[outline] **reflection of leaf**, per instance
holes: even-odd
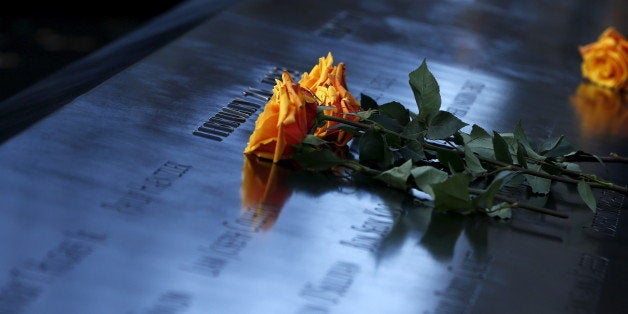
[[[480,219],[476,216],[467,217],[465,225],[464,232],[473,250],[474,254],[479,257],[485,255],[488,247],[488,230],[489,222],[485,219]]]
[[[431,212],[428,208],[417,206],[413,201],[411,197],[405,197],[402,203],[403,210],[403,214],[396,218],[391,230],[382,240],[378,248],[377,255],[377,262],[378,264],[385,259],[393,256],[398,253],[408,239],[412,237],[413,234],[418,232],[423,233],[429,222],[429,216]]]
[[[452,215],[443,213],[433,212],[430,223],[425,233],[419,243],[428,250],[432,257],[440,261],[446,261],[452,258],[457,240],[464,227],[467,217],[460,215]]]

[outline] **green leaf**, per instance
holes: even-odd
[[[467,213],[473,209],[471,200],[468,188],[470,181],[466,175],[460,174],[454,174],[443,182],[431,185],[434,193],[434,209],[437,211],[452,211],[462,213]]]
[[[404,128],[398,121],[385,115],[377,114],[372,116],[369,120],[379,124],[385,128],[394,132],[402,132]]]
[[[484,157],[494,159],[494,154],[493,141],[491,136],[483,129],[477,125],[473,125],[470,135],[459,131],[459,135],[463,138],[464,143],[475,153],[479,155]]]
[[[548,158],[567,156],[572,154],[576,152],[576,150],[572,144],[567,139],[562,136],[559,139],[558,143],[551,149],[543,153],[544,156]]]
[[[475,155],[467,145],[465,145],[464,148],[465,156],[465,160],[468,171],[474,175],[481,174],[486,172],[486,169],[483,168],[480,161],[476,155],[475,157]]]
[[[549,193],[551,185],[551,180],[543,178],[528,174],[523,174],[528,184],[531,188],[533,193],[541,194],[545,194]],[[540,165],[530,165],[529,169],[539,172],[547,174],[546,172],[542,170]]]
[[[565,162],[561,164],[564,168],[571,171],[580,172],[582,171],[579,164],[569,162]]]
[[[320,150],[308,149],[298,149],[296,153],[293,155],[293,159],[300,165],[304,168],[315,171],[320,171],[327,170],[335,166],[340,165],[344,163],[344,159],[340,158],[336,154],[329,150],[324,149]]]
[[[329,130],[341,130],[349,133],[353,135],[360,134],[358,133],[362,130],[360,128],[343,124],[342,125],[341,123],[328,128],[326,129]]]
[[[424,124],[417,119],[412,119],[404,128],[401,134],[406,137],[416,139],[423,139],[425,135],[426,128]]]
[[[507,143],[498,132],[493,132],[493,144],[495,156],[497,160],[511,164],[513,163],[512,157]]]
[[[399,149],[400,154],[406,159],[411,160],[414,162],[417,162],[426,159],[423,149],[422,145],[417,141],[408,141],[407,144]]]
[[[484,192],[478,195],[474,198],[472,202],[475,207],[487,209],[493,206],[494,199],[504,182],[504,179],[495,179]]]
[[[561,141],[563,136],[559,136],[561,137],[556,137],[550,138],[546,140],[540,145],[539,149],[541,153],[542,154],[556,147],[560,141]]]
[[[413,161],[409,160],[400,166],[392,168],[374,177],[376,179],[384,182],[391,187],[403,190],[407,190],[407,180],[411,173],[412,166],[412,162]]]
[[[497,217],[501,219],[510,219],[512,216],[511,206],[507,203],[504,202],[493,206],[485,212],[490,217]]]
[[[362,120],[366,120],[370,118],[373,115],[377,113],[378,113],[378,111],[373,109],[368,109],[368,110],[356,112],[357,113],[345,113],[345,115],[351,115],[356,116]]]
[[[313,146],[318,146],[323,145],[328,143],[328,142],[316,136],[309,134],[303,139],[302,143],[305,144]]]
[[[383,136],[378,132],[369,128],[360,138],[359,143],[359,158],[360,162],[382,162],[385,158],[385,150],[387,150]]]
[[[381,115],[385,115],[397,121],[400,125],[404,126],[407,125],[410,120],[409,111],[401,104],[397,102],[391,102],[384,104],[379,107],[379,111]]]
[[[518,172],[513,172],[511,176],[509,176],[507,182],[505,180],[504,186],[507,187],[513,188],[517,188],[526,182],[526,178],[525,177],[522,173]]]
[[[378,109],[379,106],[375,100],[369,96],[364,94],[360,94],[360,97],[361,101],[360,101],[362,109],[367,110],[373,109],[374,110]]]
[[[464,164],[462,158],[457,154],[451,151],[442,150],[438,150],[440,151],[437,151],[437,157],[442,164],[457,172],[460,172],[464,170]]]
[[[439,111],[441,104],[441,98],[438,84],[435,78],[428,68],[425,59],[424,59],[420,67],[413,71],[409,75],[409,82],[413,92],[419,111],[419,118],[425,121],[430,117]]]
[[[428,130],[426,137],[432,139],[444,139],[454,134],[463,127],[467,125],[458,118],[449,112],[445,111],[439,111],[436,115],[429,119]]]
[[[501,180],[501,185],[503,186],[512,187],[516,187],[522,184],[525,178],[523,176],[520,172],[515,171],[503,170],[505,171],[501,171],[495,176],[494,181]]]
[[[517,159],[517,161],[520,166],[524,168],[527,168],[527,162],[526,157],[527,159],[527,153],[525,147],[520,143],[522,142],[518,142],[517,155],[516,153]]]
[[[544,157],[539,154],[533,149],[524,132],[521,125],[521,121],[519,121],[516,125],[513,133],[515,138],[524,148],[528,156],[529,156],[535,159],[542,160],[546,158]]]
[[[432,189],[432,184],[440,183],[444,181],[448,178],[448,174],[431,166],[423,166],[419,167],[416,167],[411,170],[412,175],[418,188],[434,197],[435,195]]]
[[[577,186],[577,189],[580,196],[587,206],[594,212],[596,212],[596,201],[595,196],[594,196],[590,186],[583,180],[580,180]]]

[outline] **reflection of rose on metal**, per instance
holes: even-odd
[[[281,211],[285,203],[292,194],[292,189],[285,184],[285,181],[289,170],[270,162],[262,160],[254,156],[245,156],[242,174],[242,182],[241,191],[242,207],[251,217],[252,227],[257,228],[268,229],[273,226]]]
[[[576,111],[580,117],[580,126],[582,134],[586,137],[605,136],[625,137],[628,136],[628,94],[623,94],[591,84],[581,83],[570,100]]]

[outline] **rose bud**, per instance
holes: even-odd
[[[286,71],[282,75],[282,81],[277,80],[271,98],[255,123],[255,128],[244,151],[245,154],[253,154],[263,158],[270,159],[275,163],[282,159],[290,158],[293,151],[292,145],[301,143],[315,122],[317,102],[313,94],[296,84]]]
[[[345,67],[343,63],[333,66],[333,57],[330,52],[326,57],[319,58],[319,63],[308,73],[304,73],[298,84],[315,94],[323,106],[334,107],[329,110],[324,110],[324,114],[348,119],[356,121],[360,119],[354,115],[347,115],[347,113],[354,113],[360,111],[360,105],[347,89],[345,79]],[[352,138],[352,134],[339,129],[331,129],[339,123],[332,121],[326,121],[325,125],[321,126],[315,131],[314,135],[334,143],[339,146],[344,146]]]
[[[582,75],[593,83],[613,89],[628,89],[628,41],[617,31],[613,28],[609,27],[603,33],[596,42],[578,48],[583,59],[582,67]]]

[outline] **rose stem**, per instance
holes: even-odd
[[[620,156],[614,153],[611,153],[610,156],[600,157],[595,157],[591,155],[584,153],[586,154],[577,154],[569,156],[566,156],[565,160],[572,162],[597,162],[601,161],[611,163],[615,162],[624,163],[628,163],[628,158],[626,157]]]
[[[478,159],[501,167],[508,167],[514,171],[516,171],[560,182],[574,184],[578,184],[579,180],[543,173],[492,159],[477,155]],[[322,117],[327,120],[334,121],[357,127],[364,129],[369,129],[373,128],[398,137],[409,140],[417,140],[402,135],[396,132],[381,127],[377,128],[376,125],[362,123],[343,118],[325,115]],[[589,183],[590,188],[595,188],[613,190],[623,194],[628,195],[628,188],[615,185],[611,183]],[[429,149],[453,152],[463,155],[465,153],[456,148],[452,149],[443,147],[423,141],[422,145]]]
[[[565,219],[570,217],[566,214],[557,212],[549,209],[528,204],[519,202],[515,199],[506,197],[502,195],[497,194],[494,198],[511,204],[512,206],[548,215]],[[477,195],[484,193],[486,191],[479,189],[469,188],[469,192],[472,194]]]
[[[530,205],[525,203],[521,203],[515,199],[509,198],[498,194],[494,196],[497,199],[508,203],[515,207],[532,211],[552,216],[566,219],[570,217],[566,214],[560,213],[546,208]],[[343,165],[355,171],[362,172],[366,173],[367,175],[374,176],[382,173],[381,171],[365,166],[357,162],[353,161],[349,161]],[[469,193],[476,195],[484,193],[486,191],[479,189],[469,188]]]

